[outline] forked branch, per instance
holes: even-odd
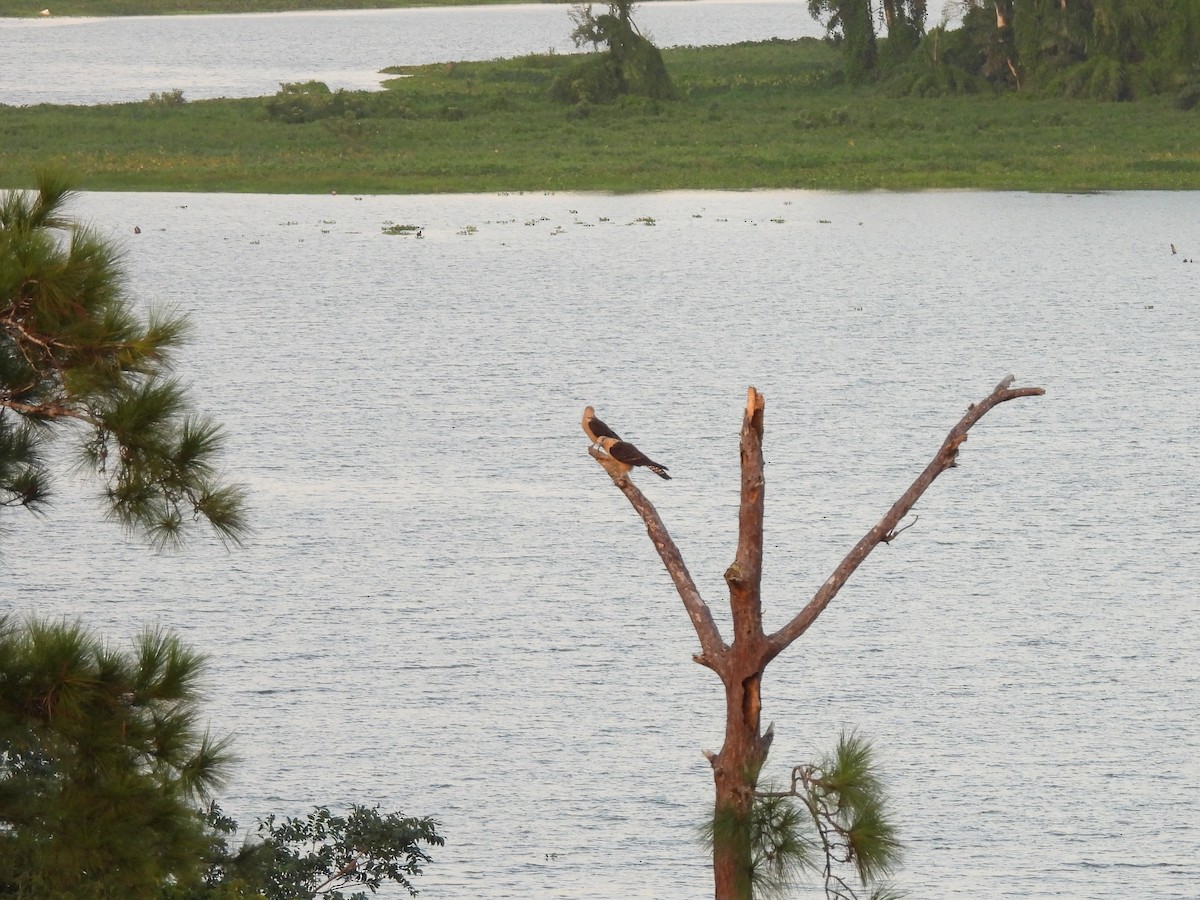
[[[957,454],[971,427],[996,405],[1017,398],[1042,395],[1046,392],[1040,387],[1011,388],[1014,376],[1009,375],[983,400],[970,406],[961,420],[952,429],[936,454],[924,470],[881,520],[855,545],[805,607],[786,625],[768,637],[769,659],[777,655],[807,630],[832,600],[850,577],[879,543],[888,542],[898,534],[897,526],[942,471],[956,465]]]

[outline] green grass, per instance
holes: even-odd
[[[1061,191],[1200,188],[1200,145],[1195,141],[1199,112],[1178,112],[1165,98],[1123,103],[999,96],[928,99],[887,97],[875,91],[830,85],[831,50],[818,41],[800,40],[666,51],[664,57],[683,98],[675,103],[631,99],[611,105],[566,106],[546,100],[548,84],[575,57],[545,54],[501,61],[408,67],[386,92],[333,95],[347,110],[340,116],[295,125],[269,118],[264,98],[191,102],[180,105],[147,102],[96,107],[0,107],[0,187],[28,186],[34,168],[48,163],[68,168],[84,189],[372,193],[783,188],[872,189],[962,188]]]
[[[55,17],[87,16],[94,17],[220,13],[254,13],[288,11],[398,8],[423,6],[484,5],[518,2],[566,2],[566,0],[0,0],[0,17],[19,18],[37,17],[43,8],[48,8]]]

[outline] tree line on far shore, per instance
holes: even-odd
[[[828,37],[841,48],[845,78],[854,81],[881,81],[910,94],[932,95],[1000,90],[1029,91],[1105,100],[1131,100],[1144,95],[1174,92],[1188,108],[1200,101],[1200,5],[1191,0],[960,0],[946,11],[961,17],[961,25],[951,28],[947,21],[928,29],[926,0],[809,0],[809,12],[826,26]]]
[[[878,83],[893,92],[923,96],[1009,91],[1020,91],[1124,102],[1150,94],[1174,93],[1181,108],[1189,109],[1200,103],[1200,5],[1193,0],[956,0],[941,23],[929,28],[927,0],[808,0],[809,13],[825,26],[827,39],[840,50],[841,67],[834,77],[856,84]],[[572,14],[575,43],[606,49],[600,57],[590,57],[556,84],[554,95],[563,101],[604,100],[624,93],[666,99],[674,95],[657,49],[637,31],[632,18],[633,0],[611,0],[606,13],[594,14],[590,3],[577,5]],[[950,17],[962,22],[951,28]]]

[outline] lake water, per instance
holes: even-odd
[[[995,408],[971,434],[959,461],[918,504],[918,524],[875,552],[810,632],[768,668],[763,713],[777,731],[767,775],[779,781],[854,726],[875,741],[908,849],[899,883],[917,898],[1188,898],[1200,883],[1200,563],[1200,432],[1194,384],[1200,345],[1200,254],[1200,207],[1194,194],[1034,195],[1015,193],[842,194],[771,193],[533,194],[405,197],[83,194],[75,210],[122,240],[135,295],[189,312],[197,334],[178,362],[201,406],[228,426],[228,473],[251,487],[255,534],[230,553],[204,538],[177,554],[157,556],[100,520],[89,483],[66,480],[48,517],[4,511],[0,581],[8,609],[81,618],[115,641],[160,623],[212,656],[210,716],[215,731],[236,733],[242,766],[222,805],[238,819],[360,802],[437,817],[449,842],[417,884],[426,898],[697,898],[711,894],[709,870],[694,831],[712,801],[711,773],[700,751],[720,747],[724,709],[716,676],[690,661],[698,642],[639,519],[588,454],[577,420],[585,403],[674,473],[674,481],[636,476],[665,519],[719,622],[727,622],[722,575],[736,548],[737,438],[747,385],[766,393],[766,623],[773,629],[791,616],[927,462],[953,423],[1007,373],[1048,393]],[[423,225],[423,238],[384,235],[388,223]]]
[[[567,5],[530,4],[526,5],[232,15],[101,18],[0,19],[0,103],[17,105],[38,103],[87,104],[144,100],[152,92],[181,89],[188,99],[260,96],[276,93],[280,83],[318,79],[335,88],[378,88],[382,67],[443,61],[480,60],[545,52],[578,53],[569,38],[572,28]],[[702,0],[698,2],[654,2],[639,7],[635,21],[662,46],[723,44],[780,37],[819,36],[822,32],[800,0]]]

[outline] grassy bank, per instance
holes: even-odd
[[[97,17],[223,13],[252,13],[317,10],[385,9],[425,6],[483,5],[519,2],[566,2],[566,0],[0,0],[0,17],[17,18],[39,17],[41,9],[49,9],[54,17]]]
[[[33,168],[46,162],[68,167],[85,189],[393,193],[541,190],[605,190],[798,188],[865,189],[969,188],[1068,191],[1115,189],[1200,189],[1199,116],[1158,100],[1129,103],[1026,99],[1019,96],[932,99],[898,98],[827,84],[831,50],[814,40],[666,51],[665,59],[683,98],[677,102],[628,101],[611,105],[564,106],[545,99],[549,82],[573,57],[559,55],[406,68],[386,92],[331,95],[334,116],[296,125],[269,116],[265,99],[141,103],[96,107],[0,107],[0,187],[28,186]]]

